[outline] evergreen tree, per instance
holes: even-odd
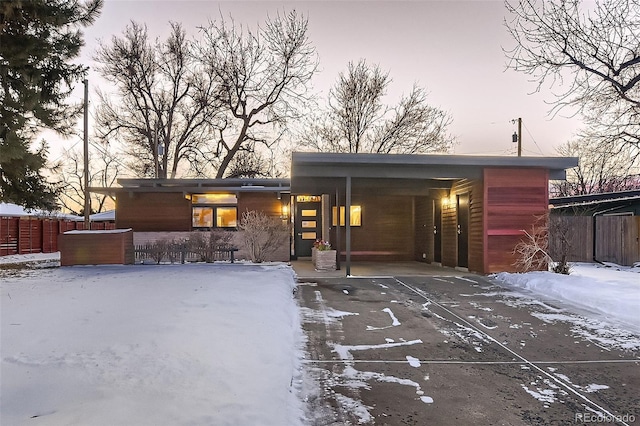
[[[46,162],[46,147],[43,142],[39,149],[32,151],[30,147],[39,129],[45,127],[63,134],[69,133],[80,108],[64,103],[74,84],[82,80],[86,74],[86,67],[69,62],[77,57],[83,44],[81,27],[91,24],[99,15],[103,0],[76,1],[58,0],[2,0],[0,4],[0,201],[11,202],[27,207],[54,208],[56,204],[56,191],[40,173]]]

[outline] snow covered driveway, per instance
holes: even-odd
[[[535,425],[601,423],[636,424],[640,419],[638,399],[640,384],[640,336],[632,330],[625,330],[598,311],[588,311],[582,302],[579,314],[566,304],[484,277],[450,271],[445,275],[367,278],[310,278],[300,286],[303,322],[309,337],[309,357],[307,361],[311,374],[321,386],[317,398],[310,398],[315,407],[313,425],[370,424],[395,425],[492,425],[496,424]]]
[[[298,308],[292,294],[295,284],[292,270],[286,266],[200,265],[110,266],[78,267],[23,271],[1,278],[0,423],[6,425],[293,425],[302,423],[303,409],[298,390],[301,351],[291,348],[299,348],[302,337]]]

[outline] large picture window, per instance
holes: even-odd
[[[237,198],[235,194],[191,194],[192,206],[192,224],[193,228],[235,228],[237,225]]]
[[[352,205],[350,208],[350,226],[362,226],[362,210],[361,206],[357,205]],[[340,205],[340,226],[345,226],[345,207]],[[337,227],[337,207],[333,205],[332,210],[332,225]]]

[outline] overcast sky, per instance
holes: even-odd
[[[582,123],[576,118],[550,117],[548,101],[553,99],[550,90],[532,94],[536,88],[526,75],[505,69],[506,59],[502,49],[513,46],[504,25],[505,11],[503,1],[298,1],[294,2],[234,1],[225,2],[176,0],[142,1],[106,0],[101,16],[93,25],[85,30],[85,45],[81,60],[89,66],[100,39],[107,43],[114,34],[120,35],[130,20],[146,24],[152,36],[166,36],[170,21],[180,22],[190,34],[196,35],[198,26],[206,25],[208,21],[231,15],[239,23],[254,26],[263,22],[267,15],[294,8],[308,16],[310,38],[320,57],[320,71],[314,80],[315,89],[326,97],[327,91],[350,60],[355,61],[363,58],[388,70],[393,80],[389,89],[390,100],[409,92],[414,82],[428,89],[428,102],[450,113],[454,119],[451,131],[459,140],[455,154],[507,155],[516,153],[510,138],[516,127],[511,120],[521,116],[523,120],[523,155],[556,155],[555,148],[572,137]],[[91,70],[89,77],[91,85],[101,85],[97,71]],[[74,141],[64,141],[67,146]]]

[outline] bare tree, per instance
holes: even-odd
[[[127,152],[133,159],[131,166],[139,176],[174,177],[185,167],[203,162],[207,152],[207,144],[214,136],[211,117],[215,116],[218,106],[218,89],[210,75],[201,68],[192,51],[192,44],[188,41],[181,25],[172,22],[170,36],[164,41],[157,40],[153,43],[149,40],[146,27],[132,21],[122,35],[112,37],[110,44],[102,43],[95,57],[100,64],[99,70],[103,77],[116,86],[116,94],[100,92],[100,105],[96,112],[99,137],[109,143],[118,141],[128,148]],[[160,155],[159,146],[164,147],[164,155]]]
[[[383,72],[378,65],[368,65],[364,59],[357,63],[349,62],[346,72],[340,73],[336,82],[329,94],[327,112],[316,116],[311,120],[299,139],[301,145],[323,152],[412,153],[447,152],[451,147],[455,139],[447,133],[447,129],[453,119],[443,111],[427,104],[425,90],[415,84],[408,96],[403,96],[396,107],[388,107],[383,102],[388,86],[391,81],[388,72]]]
[[[536,218],[530,230],[522,230],[523,238],[515,245],[514,252],[516,259],[514,265],[521,272],[546,270],[551,266],[551,271],[562,274],[569,274],[568,254],[571,247],[570,240],[571,228],[569,218],[560,216],[552,217],[547,213]],[[551,239],[554,244],[549,244]]]
[[[61,160],[52,166],[58,181],[56,185],[60,188],[59,201],[63,207],[72,212],[78,214],[83,214],[85,194],[84,174],[83,153],[81,149],[69,149],[64,152]],[[118,176],[122,169],[116,156],[110,150],[108,146],[102,147],[91,146],[89,170],[89,187],[110,187],[114,185]],[[115,202],[115,198],[105,194],[92,193],[92,213],[105,211],[110,205],[108,201]]]
[[[211,77],[215,83],[222,106],[217,112],[214,118],[217,131],[214,166],[217,171],[216,177],[221,178],[226,175],[233,160],[240,152],[254,153],[259,145],[271,151],[279,142],[285,127],[290,120],[299,119],[305,104],[309,99],[308,83],[317,69],[317,55],[308,38],[308,20],[294,11],[268,19],[263,26],[254,31],[236,25],[233,20],[212,22],[206,27],[201,29],[203,39],[198,45],[197,54],[205,73]]]
[[[585,135],[581,139],[568,142],[557,149],[558,153],[563,156],[577,156],[579,160],[578,166],[567,171],[567,180],[554,182],[551,188],[552,195],[557,197],[597,193],[613,192],[640,188],[640,182],[638,178],[636,169],[637,165],[637,156],[633,155],[634,148],[619,140],[615,147],[610,140],[603,144],[600,138],[595,136],[591,138]]]
[[[506,7],[510,15],[505,23],[515,43],[515,48],[504,51],[509,59],[508,67],[529,75],[537,85],[537,91],[547,84],[553,87],[562,86],[554,102],[553,114],[566,107],[582,114],[592,133],[602,136],[601,143],[617,143],[622,141],[637,148],[640,144],[640,3],[636,0],[604,0],[593,2],[584,2],[580,0],[567,0],[547,1],[523,0],[516,2],[506,1]]]

